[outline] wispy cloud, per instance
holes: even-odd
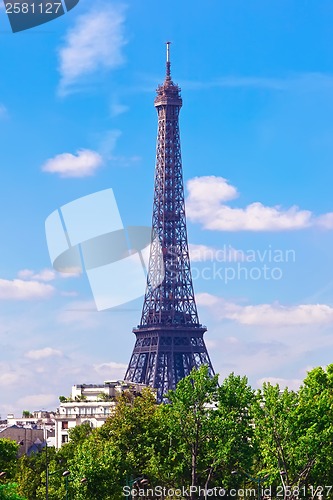
[[[19,279],[9,280],[0,279],[0,300],[23,300],[46,299],[53,295],[55,291],[54,287],[48,284],[43,283],[34,280],[28,281],[23,280]]]
[[[53,269],[45,268],[38,272],[30,269],[25,269],[21,270],[17,273],[17,277],[22,280],[29,281],[34,281],[49,282],[57,280],[55,279],[59,279],[78,278],[81,274],[81,270],[77,270],[77,272],[71,272],[65,273],[57,272]],[[68,291],[66,292],[62,292],[62,295],[66,295],[70,296],[73,295],[77,295],[77,292],[72,292]]]
[[[45,347],[45,348],[35,350],[31,350],[26,353],[25,352],[25,357],[32,360],[39,360],[49,358],[54,356],[59,357],[63,356],[63,354],[60,350],[49,347]]]
[[[100,168],[103,163],[102,156],[97,152],[85,149],[81,149],[74,155],[70,153],[66,153],[60,154],[46,161],[42,167],[42,171],[52,173],[59,174],[61,177],[68,178],[72,177],[77,178],[90,176],[94,175],[98,168]]]
[[[112,380],[116,379],[122,380],[124,377],[127,368],[127,364],[120,363],[114,362],[106,362],[108,363],[95,364],[93,367],[97,374],[100,376],[104,377],[104,380]]]
[[[287,89],[289,80],[287,79],[273,78],[265,77],[228,75],[208,81],[197,81],[183,80],[179,83],[183,89],[190,90],[199,90],[215,88],[253,88],[279,90]]]
[[[68,327],[72,326],[77,329],[84,330],[88,329],[93,329],[98,327],[101,316],[97,313],[95,303],[92,301],[77,300],[70,303],[63,309],[59,313],[57,318],[59,323],[67,325]]]
[[[114,129],[105,131],[102,135],[101,134],[98,150],[101,155],[105,161],[109,161],[113,166],[122,167],[127,167],[132,166],[138,163],[141,159],[141,157],[135,155],[131,156],[125,156],[119,155],[115,153],[116,145],[118,140],[122,134],[121,130]]]
[[[116,101],[112,101],[111,105],[110,106],[110,113],[112,117],[115,117],[124,113],[128,111],[129,109],[129,107]]]
[[[325,214],[322,215],[317,217],[316,224],[321,227],[325,229],[332,229],[333,227],[333,212]]]
[[[79,83],[83,77],[105,69],[110,70],[118,67],[124,63],[123,48],[126,43],[124,32],[124,24],[125,20],[124,7],[119,5],[111,5],[106,2],[94,2],[93,7],[85,14],[77,18],[76,23],[68,32],[65,38],[65,43],[59,52],[60,63],[59,68],[61,77],[59,90],[60,94],[64,95],[72,91],[74,86]]]
[[[35,410],[40,409],[50,408],[51,405],[55,405],[57,401],[57,397],[53,394],[49,394],[45,393],[43,394],[38,394],[28,395],[23,397],[18,400],[18,405],[22,408],[26,408]]]
[[[76,154],[68,153],[59,154],[54,157],[47,160],[41,167],[42,171],[49,173],[57,174],[63,178],[79,178],[93,176],[104,163],[108,161],[121,166],[130,165],[141,159],[137,157],[122,157],[115,154],[116,145],[118,140],[121,135],[121,131],[117,129],[106,130],[100,137],[97,151],[86,149],[79,149]]]
[[[317,217],[309,210],[303,210],[296,206],[285,209],[279,206],[266,206],[259,202],[252,203],[243,208],[232,208],[225,203],[239,197],[238,190],[222,177],[210,176],[204,176],[191,179],[187,182],[188,196],[186,201],[187,213],[189,219],[194,222],[200,223],[204,228],[209,230],[230,231],[274,231],[297,230],[317,226],[328,229],[333,228],[333,213],[328,213]]]
[[[189,90],[201,90],[215,88],[237,88],[260,89],[266,89],[276,91],[292,91],[294,90],[308,92],[325,88],[329,88],[333,89],[333,75],[330,74],[310,72],[311,73],[290,74],[283,77],[255,76],[231,75],[220,77],[207,81],[184,80],[180,82],[181,88]]]
[[[278,303],[270,304],[246,305],[242,305],[226,301],[219,297],[205,293],[197,296],[197,303],[213,310],[220,320],[231,320],[243,325],[248,325],[273,328],[276,327],[289,327],[315,325],[323,325],[333,323],[333,308],[326,304],[304,304],[289,306],[282,305]]]
[[[108,160],[112,160],[114,157],[114,153],[116,146],[118,140],[121,135],[121,131],[116,129],[108,130],[103,133],[101,137],[99,147],[98,149],[100,154],[104,159]]]
[[[302,383],[304,379],[298,378],[289,379],[277,377],[272,377],[268,376],[257,380],[257,384],[258,386],[262,386],[264,382],[269,383],[272,385],[274,385],[278,384],[281,389],[286,388],[286,386],[289,390],[293,390],[297,391]]]
[[[27,269],[22,269],[24,270],[19,271],[17,275],[19,279],[28,280],[33,280],[47,282],[52,281],[56,278],[56,274],[54,270],[50,269],[44,269],[41,271],[36,273],[35,271]]]
[[[20,378],[19,374],[13,371],[9,372],[5,372],[0,374],[0,387],[4,387],[13,386],[17,384]]]

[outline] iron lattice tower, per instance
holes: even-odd
[[[166,77],[164,83],[157,88],[157,96],[154,103],[158,114],[158,129],[152,227],[152,237],[146,291],[140,325],[132,330],[136,336],[136,342],[124,380],[148,385],[157,389],[157,398],[160,403],[169,389],[174,389],[179,381],[190,373],[193,367],[197,368],[203,364],[208,365],[211,374],[214,373],[203,338],[206,328],[199,323],[193,288],[187,237],[179,125],[179,114],[182,104],[179,86],[173,83],[170,70],[169,41],[167,47]]]

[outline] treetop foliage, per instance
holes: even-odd
[[[210,377],[206,366],[194,370],[166,395],[169,404],[157,404],[154,393],[147,387],[138,398],[126,392],[120,397],[114,412],[100,428],[92,429],[89,422],[70,430],[70,442],[57,451],[48,449],[49,485],[49,500],[59,500],[66,497],[65,482],[62,471],[70,470],[67,484],[69,498],[79,500],[119,500],[124,498],[124,488],[134,488],[142,477],[151,487],[180,488],[194,488],[189,498],[196,499],[195,488],[226,488],[255,487],[256,478],[265,478],[273,492],[282,487],[286,499],[294,500],[302,487],[330,484],[333,476],[333,364],[325,368],[316,368],[310,371],[298,391],[287,390],[266,382],[260,390],[251,389],[246,378],[232,373],[219,385],[217,376]],[[24,456],[17,460],[17,444],[0,438],[0,470],[7,473],[1,479],[0,500],[45,500],[46,460],[45,451],[31,457]],[[13,479],[18,483],[17,487],[8,485]]]

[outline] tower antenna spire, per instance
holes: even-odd
[[[171,78],[171,71],[170,66],[171,68],[170,55],[170,46],[171,42],[169,41],[167,42],[166,43],[166,79],[170,80]]]

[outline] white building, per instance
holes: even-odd
[[[69,430],[86,422],[93,428],[101,427],[114,410],[117,403],[117,397],[125,391],[129,391],[135,395],[139,394],[145,386],[140,384],[135,384],[122,381],[107,381],[102,385],[85,384],[73,386],[71,397],[61,401],[60,405],[55,416],[55,445],[57,449],[69,441]]]

